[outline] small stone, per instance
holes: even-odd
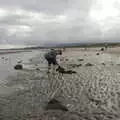
[[[38,68],[36,68],[36,70],[41,70]]]
[[[101,51],[104,51],[104,48],[101,48]]]
[[[65,61],[66,61],[70,60],[66,58]]]
[[[53,99],[49,101],[45,109],[47,110],[52,109],[54,109],[55,111],[55,109],[64,111],[68,111],[68,109],[64,106],[57,100],[53,98]]]
[[[93,64],[89,63],[88,63],[84,65],[87,67],[88,66],[93,66]]]
[[[84,59],[78,59],[78,61],[84,61]]]
[[[82,65],[82,64],[78,64],[77,67],[83,66]]]
[[[14,69],[17,70],[22,70],[23,68],[24,67],[20,64],[18,64],[14,66]]]
[[[101,64],[105,66],[105,63],[103,63]]]
[[[96,53],[96,55],[101,55],[98,53]]]
[[[4,56],[0,58],[2,59],[6,58],[4,57]]]
[[[16,63],[22,63],[22,60],[21,60]]]
[[[57,71],[60,73],[65,74],[69,74],[78,73],[75,71],[69,70],[65,70],[65,69],[59,66],[56,70]]]

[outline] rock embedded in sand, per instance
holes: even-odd
[[[84,65],[87,66],[85,67],[92,66],[94,65],[90,63],[88,63]]]
[[[60,110],[55,111],[57,110],[48,110],[43,112],[38,116],[36,118],[35,114],[32,118],[31,116],[29,117],[33,119],[30,120],[88,120],[88,119],[84,119],[87,117],[83,114],[84,115],[73,112],[68,112],[70,111],[65,112]],[[92,120],[94,119],[92,119],[89,117],[89,120]],[[95,118],[94,120],[96,120]],[[37,118],[39,119],[36,119]]]
[[[35,69],[39,71],[40,69],[41,68],[37,68]]]
[[[9,58],[4,59],[7,61],[8,59]]]
[[[34,60],[30,59],[28,60],[31,62]]]
[[[101,51],[104,51],[104,48],[101,48]]]
[[[101,64],[105,66],[105,63],[101,63]]]
[[[78,59],[78,61],[84,61],[84,59]]]
[[[56,110],[68,111],[68,109],[64,106],[57,100],[55,99],[53,99],[49,101],[45,109],[48,110],[53,110],[51,109]]]
[[[20,60],[16,63],[22,63],[24,61]]]
[[[65,74],[69,74],[78,73],[75,71],[69,70],[65,70],[65,69],[59,66],[56,70],[57,71],[60,73]]]
[[[14,66],[14,69],[17,70],[22,70],[23,68],[24,67],[20,64],[18,64]]]
[[[66,61],[70,60],[66,58],[65,61]]]
[[[83,66],[82,65],[82,64],[78,64],[77,67]]]
[[[73,68],[82,66],[82,64],[70,64],[71,68],[72,66]]]
[[[100,55],[100,53],[96,53],[96,55]]]
[[[6,57],[2,56],[1,59],[4,59]]]

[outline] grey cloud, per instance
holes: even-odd
[[[50,43],[71,42],[80,42],[99,41],[103,41],[108,38],[114,39],[113,38],[117,35],[118,37],[116,38],[120,38],[119,33],[119,22],[118,25],[110,28],[105,34],[104,40],[102,37],[103,37],[103,32],[101,27],[98,23],[94,22],[90,19],[89,14],[90,11],[92,6],[97,0],[3,0],[5,1],[0,0],[0,4],[1,8],[6,8],[4,9],[8,10],[12,12],[10,13],[4,17],[0,18],[0,35],[2,39],[6,39],[8,43],[20,44],[31,45],[42,45],[46,43]],[[42,13],[46,15],[45,20],[49,19],[48,21],[55,18],[57,16],[61,15],[66,16],[66,21],[60,22],[59,21],[43,22],[36,18],[36,19],[32,20],[32,17],[27,14],[28,13],[38,13],[36,14]],[[9,27],[13,28],[16,26],[26,26],[30,27],[31,31],[27,32],[23,29],[17,30],[16,28],[16,32],[13,34],[9,35]],[[13,9],[17,11],[17,10],[21,9],[26,12],[21,14],[14,13]],[[107,27],[113,23],[105,23],[108,24]],[[1,40],[0,43],[3,43],[5,40]],[[116,20],[115,23],[116,25]]]
[[[57,14],[63,13],[65,10],[73,8],[76,8],[80,10],[86,9],[85,10],[89,9],[90,4],[91,6],[92,0],[81,0],[83,1],[79,0],[3,0],[5,1],[1,0],[0,1],[0,5],[3,6],[11,7],[14,6],[14,7],[16,6],[21,7],[21,8],[30,10],[37,11],[41,12],[41,11],[46,13]]]
[[[0,24],[5,25],[23,25],[28,23],[23,23],[19,21],[25,19],[30,19],[26,16],[14,15],[9,15],[1,19],[0,20]]]
[[[65,8],[67,8],[69,3],[68,0],[9,0],[11,1],[7,0],[3,0],[5,1],[0,1],[1,5],[7,6],[9,7],[14,6],[18,6],[24,9],[26,9],[36,11],[50,12],[53,13],[61,13],[59,12],[64,11]]]
[[[82,24],[85,24],[84,21],[87,17],[91,4],[90,0],[81,1],[77,0],[76,1],[72,0],[68,1],[64,0],[57,0],[57,3],[56,0],[47,1],[47,0],[42,1],[38,1],[36,0],[36,2],[35,7],[33,4],[33,9],[31,9],[31,12],[35,10],[38,10],[39,12],[38,8],[40,8],[41,9],[40,13],[41,12],[48,14],[53,14],[53,18],[54,16],[54,12],[57,12],[67,16],[68,21],[60,24],[55,22],[47,23],[44,24],[39,21],[34,22],[36,23],[31,23],[29,20],[29,16],[25,15],[20,15],[12,14],[5,17],[0,20],[0,24],[4,26],[5,25],[11,25],[11,27],[15,25],[27,25],[32,27],[36,29],[29,34],[31,34],[30,37],[25,38],[24,40],[19,42],[27,44],[32,44],[50,42],[48,41],[54,42],[58,42],[63,41],[63,42],[70,39],[72,40],[74,37],[74,41],[76,39],[78,39],[83,36],[79,33],[83,31],[82,28],[83,30]],[[28,9],[30,7],[33,1],[12,1],[14,0],[10,1],[12,2],[9,4],[6,0],[1,3],[3,4],[16,5],[18,4],[24,8],[24,9]],[[16,39],[20,39],[15,36],[17,35],[11,35],[13,36],[9,36],[9,41],[11,41],[15,42],[14,38]],[[42,6],[46,11],[42,10]],[[45,12],[48,11],[50,11],[47,13]],[[15,3],[13,4],[11,4],[11,3]],[[29,7],[25,7],[28,6],[30,6]],[[85,27],[84,29],[86,29]],[[15,40],[17,41],[19,40]],[[40,3],[40,6],[39,5]],[[7,30],[7,27],[6,28]]]

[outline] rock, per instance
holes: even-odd
[[[22,63],[22,60],[21,60],[16,63]]]
[[[65,69],[59,66],[57,66],[59,67],[55,70],[61,73],[65,71]]]
[[[76,71],[68,70],[69,71],[64,71],[64,74],[69,74],[78,73]]]
[[[84,59],[78,59],[78,61],[84,61]]]
[[[56,110],[54,109],[58,110],[67,111],[69,110],[64,106],[57,100],[55,99],[51,99],[53,100],[50,100],[45,108],[47,110],[53,110],[51,109]]]
[[[104,51],[104,48],[101,48],[101,51]]]
[[[38,66],[36,63],[35,66]]]
[[[93,66],[93,64],[89,63],[88,63],[84,65],[87,67],[88,66]]]
[[[63,61],[63,59],[60,59],[60,61]]]
[[[71,67],[75,68],[76,66],[76,64],[70,64]]]
[[[36,70],[41,70],[38,68],[36,68]]]
[[[105,63],[103,63],[101,64],[105,66]]]
[[[4,59],[7,61],[8,59],[9,58]]]
[[[38,117],[38,115],[34,115],[34,117],[32,113],[32,117],[30,114],[30,118],[29,116],[30,120],[104,120],[102,119],[91,119],[92,115],[91,117],[88,113],[85,114],[81,113],[83,114],[79,114],[76,112],[63,111],[59,110],[46,110],[42,112]],[[86,117],[87,116],[89,117]]]
[[[70,60],[66,58],[65,61],[66,61]]]
[[[59,66],[56,70],[57,71],[60,73],[65,74],[69,74],[78,73],[75,71],[69,70],[65,70],[65,69]]]
[[[82,64],[70,64],[71,68],[72,66],[73,68],[82,66]]]
[[[17,70],[22,70],[23,68],[24,67],[20,64],[18,64],[14,66],[14,69]]]
[[[77,67],[83,66],[82,65],[82,64],[78,64]]]
[[[96,53],[96,55],[100,55],[100,53]]]
[[[30,59],[28,60],[31,62],[34,60]]]
[[[6,57],[2,56],[1,59],[4,59]]]

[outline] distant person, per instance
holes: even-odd
[[[62,51],[61,50],[57,50],[51,49],[49,52],[45,53],[45,59],[47,60],[48,64],[48,73],[49,73],[51,68],[51,64],[55,66],[56,65],[60,66],[59,65],[56,59],[57,54],[58,55],[62,55]]]
[[[66,48],[63,48],[64,53],[66,50]]]

